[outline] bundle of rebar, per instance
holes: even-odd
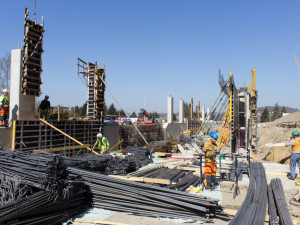
[[[277,179],[272,179],[270,185],[270,195],[274,197],[274,201],[275,202],[271,203],[272,213],[272,221],[277,222],[278,225],[278,223],[274,208],[276,207],[278,214],[280,224],[285,225],[292,225],[293,223],[289,212],[287,206],[283,189],[282,183],[280,179],[276,178]],[[270,215],[270,225],[271,223],[271,213]],[[270,202],[269,204],[269,210],[270,208]],[[275,219],[276,216],[276,221]]]
[[[156,184],[156,186],[159,186],[177,190],[184,191],[189,187],[192,186],[196,187],[200,182],[201,180],[199,176],[195,176],[192,171],[185,171],[174,168],[171,169],[167,167],[156,167],[152,168],[146,169],[144,171],[134,172],[136,173],[131,173],[130,176],[133,174],[138,177],[156,178],[161,179],[166,179],[170,180],[172,184],[170,185]]]
[[[266,209],[267,203],[267,183],[265,171],[262,163],[251,163],[250,170],[250,183],[248,189],[247,194],[244,201],[242,205],[234,217],[229,224],[232,225],[240,225],[238,224],[253,225],[251,224],[263,225],[265,220]]]
[[[50,192],[55,199],[62,194],[68,187],[68,175],[67,168],[64,163],[62,157],[59,155],[39,152],[35,154],[20,152],[22,151],[15,151],[5,150],[1,149],[0,152],[0,174],[19,179],[22,184],[26,184]]]
[[[125,150],[125,152],[131,153],[131,154],[145,158],[145,157],[150,158],[151,158],[152,152],[152,150],[147,148],[139,147],[131,146],[127,146]]]
[[[223,212],[223,208],[218,203],[219,199],[216,199],[190,194],[186,192],[178,191],[147,184],[124,180],[74,168],[68,168],[69,172],[72,174],[81,176],[83,181],[89,186],[93,197],[93,203],[94,207],[118,211],[151,216],[158,216],[172,218],[195,219],[209,222],[213,218],[229,219],[229,216]]]
[[[51,197],[50,193],[42,190],[35,193],[19,200],[12,201],[12,202],[1,205],[0,210],[0,224],[11,224],[9,225],[30,224],[32,225],[37,224],[47,224],[51,225],[53,224],[57,224],[85,211],[90,205],[90,197],[87,190],[87,186],[82,183],[74,183],[70,191],[68,196],[61,197],[54,201]]]
[[[142,166],[143,162],[146,164],[142,158],[142,160],[138,157],[130,155],[126,156],[99,155],[92,155],[88,154],[70,158],[68,157],[64,157],[65,164],[69,167],[73,167],[86,170],[91,171],[99,172],[109,174],[123,174],[132,172],[138,170]]]

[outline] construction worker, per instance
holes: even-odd
[[[216,173],[217,167],[216,158],[215,154],[219,152],[218,147],[216,143],[218,139],[218,134],[217,134],[214,132],[213,131],[210,135],[210,140],[204,144],[202,151],[203,152],[206,154],[205,159],[205,166],[204,170],[205,178],[205,187],[208,188],[213,188],[215,183]]]
[[[8,109],[9,105],[8,95],[8,91],[7,89],[3,89],[3,93],[1,97],[0,98],[0,127],[7,127],[7,121],[6,123]]]
[[[292,150],[290,162],[290,173],[288,176],[289,179],[294,180],[296,177],[295,173],[296,167],[297,162],[298,162],[299,172],[300,174],[300,135],[299,131],[296,130],[292,132],[292,137],[291,141],[285,143],[285,146],[290,146],[292,147],[291,151]]]
[[[92,149],[93,151],[95,147],[98,143],[98,147],[97,147],[100,151],[101,154],[105,154],[109,153],[109,143],[107,139],[100,133],[98,133],[97,136],[97,140],[94,145]]]
[[[291,146],[291,150],[290,169],[290,173],[288,176],[289,179],[294,180],[296,179],[296,173],[295,175],[296,165],[298,161],[299,171],[300,174],[300,135],[299,131],[296,130],[292,132],[292,137],[290,141],[288,142],[282,143],[268,144],[265,146],[280,147],[286,147]],[[300,176],[299,174],[298,176]]]
[[[43,99],[39,107],[38,112],[40,112],[40,118],[47,120],[45,119],[47,119],[47,115],[50,110],[50,102],[48,101],[49,97],[47,94],[44,99],[44,101]]]

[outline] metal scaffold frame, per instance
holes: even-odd
[[[42,84],[41,79],[42,65],[42,61],[41,57],[43,52],[43,31],[44,33],[43,16],[42,18],[42,22],[43,23],[39,24],[35,21],[29,20],[29,10],[27,7],[25,10],[24,33],[23,55],[22,60],[22,68],[23,68],[21,80],[21,91],[23,95],[30,95],[39,96],[41,92],[40,89],[40,85]]]

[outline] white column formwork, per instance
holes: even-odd
[[[210,118],[210,108],[207,108],[207,120],[211,119]]]
[[[184,106],[184,103],[182,99],[180,99],[179,102],[179,123],[183,123],[184,121],[184,108],[183,110]]]
[[[169,123],[173,123],[173,98],[174,97],[170,96],[168,98],[168,105],[167,118],[167,122]]]
[[[34,119],[35,109],[35,96],[29,95],[22,95],[21,92],[21,86],[22,64],[22,50],[20,49],[13,49],[11,52],[11,67],[10,86],[10,90],[9,97],[10,95],[9,114],[9,123],[11,127],[13,121],[17,119],[23,120],[27,120]]]
[[[202,113],[201,118],[203,124],[205,120],[205,108],[206,107],[202,106]]]

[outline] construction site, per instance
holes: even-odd
[[[217,89],[209,89],[213,100],[208,103],[209,107],[200,106],[200,100],[208,96],[194,96],[185,101],[180,99],[177,103],[171,95],[163,96],[166,114],[159,117],[144,108],[135,116],[130,115],[126,106],[115,92],[112,82],[107,82],[110,75],[102,60],[100,64],[101,52],[90,63],[90,50],[81,55],[75,55],[74,69],[78,76],[70,79],[80,79],[84,84],[75,88],[85,93],[86,105],[84,116],[79,117],[72,114],[68,102],[63,106],[51,101],[51,107],[44,109],[38,100],[46,95],[45,88],[55,90],[56,87],[43,81],[43,68],[49,66],[42,59],[48,51],[44,40],[48,33],[44,17],[38,22],[36,18],[36,9],[25,8],[24,21],[24,29],[17,32],[24,33],[22,44],[10,51],[10,85],[0,92],[8,101],[1,102],[0,153],[0,224],[87,225],[97,224],[110,225],[148,225],[213,224],[248,225],[280,224],[285,225],[300,224],[300,153],[294,176],[290,169],[292,151],[297,151],[296,147],[300,129],[300,110],[269,122],[261,122],[258,106],[261,97],[257,88],[257,76],[264,76],[251,63],[247,69],[247,82],[240,86],[236,81],[240,77],[230,72],[224,74],[220,68],[218,73],[210,75],[213,82],[217,83]],[[107,114],[107,98],[114,102],[117,107],[124,112],[124,116]],[[130,86],[127,91],[139,95],[134,86]],[[282,144],[295,139],[293,147]],[[61,38],[49,33],[50,38]]]

